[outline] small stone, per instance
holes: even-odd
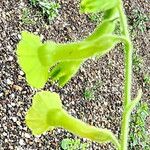
[[[9,56],[8,61],[12,61],[13,59],[13,57],[11,56]]]
[[[0,93],[0,97],[4,96],[3,95],[3,93]]]
[[[7,126],[2,127],[5,128],[3,129],[7,131]]]
[[[3,136],[7,136],[7,133],[5,132],[4,131]]]
[[[18,79],[20,80],[25,79],[20,75],[18,75]]]
[[[23,135],[27,138],[30,138],[30,135],[27,133],[26,133]]]
[[[34,140],[35,142],[39,142],[39,138],[37,136]]]
[[[6,80],[6,81],[8,85],[12,85],[12,81],[9,79]]]
[[[18,85],[13,85],[13,88],[17,91],[22,91],[22,87]]]
[[[11,98],[14,98],[15,96],[15,94],[13,92],[11,95]]]
[[[21,34],[18,34],[18,38],[21,39]]]
[[[42,41],[44,38],[44,37],[41,33],[40,38]]]
[[[17,118],[16,117],[12,117],[12,119],[15,123],[17,120]]]
[[[10,145],[9,148],[11,150],[15,149],[13,147],[13,146]]]
[[[12,50],[12,48],[9,44],[7,47],[8,50]]]
[[[108,104],[105,100],[104,102],[104,106],[107,106]]]
[[[22,124],[18,121],[16,121],[16,124],[20,126]]]
[[[24,140],[22,139],[20,139],[19,142],[20,145],[25,145]]]
[[[10,91],[8,90],[5,91],[5,96],[9,94]]]
[[[20,75],[24,75],[24,72],[22,71],[19,72]]]
[[[16,104],[12,102],[11,105],[12,107],[16,106]]]
[[[10,109],[12,106],[13,105],[7,104],[7,105]]]

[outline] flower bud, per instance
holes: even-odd
[[[88,13],[96,13],[101,11],[105,11],[114,7],[117,5],[118,0],[82,0],[81,3],[81,12]]]

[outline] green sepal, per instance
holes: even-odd
[[[80,11],[84,13],[95,13],[108,10],[116,6],[118,2],[118,0],[82,0],[81,3],[80,7]]]
[[[49,76],[50,77],[52,81],[58,81],[59,86],[61,86],[61,87],[65,85],[77,72],[78,71],[80,66],[82,63],[82,61],[64,61],[62,62],[61,62],[58,64],[50,71]]]
[[[117,18],[119,18],[119,13],[117,7],[113,7],[113,8],[106,11],[105,11],[103,19],[106,20],[106,19],[113,20]]]
[[[18,62],[24,72],[25,72],[27,81],[30,85],[36,88],[42,88],[47,81],[48,79],[48,72],[49,68],[48,66],[44,66],[39,59],[38,50],[42,45],[42,43],[39,36],[37,36],[29,32],[25,31],[23,31],[22,34],[22,38],[18,45],[17,46],[17,52],[16,52],[18,56]]]
[[[38,92],[33,98],[33,102],[32,106],[28,111],[25,118],[25,121],[27,125],[31,130],[34,135],[38,135],[42,134],[47,131],[52,130],[53,130],[55,126],[51,126],[49,119],[53,122],[52,119],[58,118],[56,116],[57,113],[55,113],[51,114],[51,119],[50,116],[50,112],[56,111],[57,109],[58,113],[62,108],[62,106],[59,95],[57,93],[53,93],[46,91],[41,91],[43,92]]]

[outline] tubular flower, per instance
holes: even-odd
[[[38,55],[38,50],[42,43],[40,40],[39,36],[37,36],[28,32],[24,32],[26,31],[22,32],[22,39],[19,43],[17,47],[18,62],[21,67],[25,73],[26,74],[27,82],[31,85],[36,88],[42,88],[46,82],[48,78],[48,71],[49,67],[48,66],[44,66],[41,62]]]

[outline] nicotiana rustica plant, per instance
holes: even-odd
[[[96,57],[104,55],[114,48],[117,43],[124,43],[125,65],[125,80],[124,87],[123,110],[121,128],[121,134],[119,139],[108,129],[97,128],[81,121],[81,120],[75,118],[68,114],[63,108],[58,94],[47,91],[42,91],[37,93],[33,98],[33,104],[26,114],[26,122],[27,126],[31,129],[34,135],[39,135],[47,131],[50,131],[55,128],[61,127],[81,137],[87,138],[93,141],[100,142],[98,143],[112,142],[118,150],[128,150],[128,139],[129,125],[131,113],[136,104],[138,103],[142,95],[142,91],[140,89],[136,98],[132,100],[131,95],[132,73],[132,43],[129,35],[127,21],[126,16],[124,12],[123,5],[121,0],[82,0],[80,6],[80,13],[91,13],[104,12],[104,16],[102,21],[96,28],[93,33],[83,40],[70,43],[57,43],[53,41],[48,41],[43,44],[38,36],[33,34],[26,31],[22,32],[22,39],[19,43],[17,47],[18,62],[26,75],[27,82],[32,86],[36,88],[42,88],[50,77],[52,82],[56,80],[61,87],[65,85],[76,73],[82,64],[85,60],[94,56]],[[120,21],[120,31],[121,31],[119,35],[114,33],[117,21]]]

